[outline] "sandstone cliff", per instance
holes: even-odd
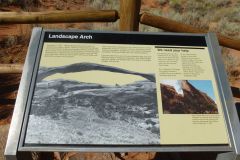
[[[178,94],[172,86],[164,84],[160,84],[162,94],[162,98],[163,108],[164,113],[175,114],[217,114],[218,112],[216,104],[207,94],[199,90],[192,85],[186,80],[183,80],[181,83],[183,91],[183,96],[182,94]]]

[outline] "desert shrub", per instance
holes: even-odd
[[[234,80],[239,77],[235,77],[238,76],[238,73],[236,73],[236,69],[239,65],[240,67],[240,59],[235,56],[231,54],[230,55],[229,49],[225,48],[222,48],[222,57],[224,62],[225,68],[227,72],[228,77],[230,82],[234,81]]]
[[[3,5],[17,5],[21,6],[22,9],[26,9],[32,6],[37,6],[38,2],[38,0],[0,0],[0,4],[1,2],[0,6]]]
[[[181,13],[177,12],[173,11],[175,10],[171,10],[168,12],[163,14],[162,16],[165,17],[169,18],[173,20],[175,20],[181,22],[183,21]]]
[[[194,0],[196,1],[187,1],[185,4],[184,11],[192,12],[196,12],[201,16],[206,14],[207,13],[207,9],[208,11],[211,7],[210,5],[205,2],[204,3],[200,0],[198,1]]]
[[[144,32],[162,32],[163,30],[153,27],[141,24],[139,26],[139,31]]]
[[[63,10],[65,6],[64,7],[65,4],[63,2],[59,1],[56,5],[56,9],[59,10]]]
[[[37,6],[38,4],[38,0],[19,0],[18,2],[21,6],[23,9],[29,8],[31,6]]]
[[[13,4],[17,3],[17,0],[0,0],[0,6],[6,4]]]
[[[169,3],[169,0],[158,0],[159,4],[162,5]]]
[[[16,0],[7,0],[4,2],[12,3],[16,3],[18,1]],[[4,1],[5,0],[3,0],[3,1]]]
[[[13,45],[21,44],[25,43],[26,39],[26,38],[22,36],[18,36],[13,35],[9,36],[5,38],[2,39],[0,43],[0,47],[3,48],[7,48],[15,46]]]
[[[114,9],[118,10],[119,9],[119,5],[120,5],[119,1],[105,0],[89,0],[86,5],[93,8],[98,9]]]
[[[231,21],[236,22],[240,22],[240,18],[239,20],[240,14],[240,2],[239,0],[239,5],[235,6],[234,8],[228,9],[229,12],[225,15],[224,16],[228,18],[230,22]]]
[[[227,8],[220,8],[218,9],[211,13],[213,14],[211,14],[212,16],[209,15],[209,17],[212,17],[212,21],[215,21],[216,22],[220,20],[225,17],[226,18],[228,14],[229,16],[229,13],[231,9]]]
[[[17,44],[17,37],[15,36],[10,36],[6,38],[4,42],[4,48],[7,47],[5,48],[10,47],[11,47],[16,44]]]
[[[199,13],[193,12],[186,12],[182,14],[181,18],[178,19],[181,19],[181,21],[187,24],[194,25],[195,25],[199,26],[200,25],[195,23],[198,22],[199,22],[200,18],[198,14]],[[180,15],[178,16],[180,17]]]
[[[170,0],[169,3],[170,6],[177,12],[182,12],[183,10],[183,4],[182,6],[183,2],[182,0]]]
[[[231,4],[231,0],[215,0],[217,1],[208,0],[208,2],[212,4],[212,5],[218,7],[216,8],[222,7],[226,7],[230,5]]]
[[[222,18],[219,22],[217,28],[218,28],[218,32],[219,32],[227,36],[235,37],[236,38],[240,38],[240,34],[239,36],[240,30],[239,23],[235,22],[229,22],[227,18]]]
[[[119,30],[119,21],[115,22],[111,23],[113,22],[106,23],[93,23],[91,28],[89,29],[98,30],[104,30],[115,31]]]

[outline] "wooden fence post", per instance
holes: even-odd
[[[120,22],[119,27],[120,31],[138,31],[139,27],[139,15],[141,4],[141,0],[121,0],[120,3]]]

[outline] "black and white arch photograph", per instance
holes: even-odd
[[[25,144],[57,144],[55,145],[67,144],[108,145],[151,145],[160,144],[160,126],[157,102],[156,83],[154,73],[145,73],[134,71],[120,67],[86,62],[72,64],[54,67],[46,67],[40,66],[38,73],[28,121],[27,129],[25,137]],[[85,80],[88,74],[99,73],[93,77],[88,77],[92,81],[88,82]],[[111,74],[112,78],[108,79],[108,83],[102,83],[106,78],[106,74]],[[80,77],[77,79],[66,78],[70,75]],[[128,81],[121,80],[121,78]]]

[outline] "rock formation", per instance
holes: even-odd
[[[61,79],[57,79],[53,80],[44,80],[37,82],[33,98],[25,143],[64,144],[129,144],[160,144],[160,126],[158,114],[156,90],[156,83],[148,80],[138,81],[124,85],[106,85],[95,83],[90,83]],[[61,132],[61,136],[53,136]],[[68,134],[70,130],[72,134]]]
[[[160,84],[162,97],[163,109],[164,113],[175,114],[217,114],[218,112],[216,103],[205,93],[199,90],[192,85],[186,80],[183,80],[181,83],[183,91],[183,96],[182,94],[178,94],[174,88],[172,86],[164,84]]]
[[[151,82],[155,82],[155,78],[154,74],[148,74],[131,71],[116,67],[99,64],[94,63],[90,63],[84,62],[86,63],[77,63],[69,65],[64,66],[56,67],[43,68],[43,67],[39,70],[38,75],[37,81],[40,81],[49,76],[57,73],[61,73],[63,74],[68,73],[79,72],[96,70],[114,72],[126,74],[129,74],[141,76],[151,81]]]

